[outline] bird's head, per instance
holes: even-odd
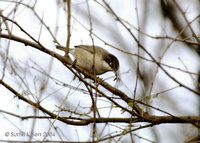
[[[105,58],[106,59],[104,59],[115,73],[117,76],[117,72],[119,68],[119,62],[117,58],[113,55],[112,54],[108,54]]]

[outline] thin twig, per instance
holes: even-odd
[[[67,9],[68,7],[67,16],[67,40],[65,52],[65,56],[67,57],[69,52],[70,43],[71,31],[71,0],[67,0]]]
[[[183,16],[186,22],[189,27],[190,31],[191,31],[193,36],[198,42],[200,45],[200,40],[199,39],[195,33],[192,27],[191,26],[191,22],[189,22],[186,16],[184,11],[182,10],[180,6],[176,1],[177,0],[173,0],[173,2],[174,2],[176,6],[179,10]]]
[[[136,42],[145,53],[155,62],[156,65],[157,63],[158,68],[159,66],[161,70],[170,78],[175,82],[186,89],[198,95],[200,95],[200,93],[197,91],[187,86],[179,81],[165,70],[161,64],[153,57],[151,53],[147,51],[147,50],[138,40],[132,32],[130,28],[129,28],[123,23],[112,9],[107,3],[108,2],[104,2],[106,1],[104,0],[103,1],[107,7],[111,10],[114,16],[116,17],[117,21],[119,21],[122,25],[129,33]]]

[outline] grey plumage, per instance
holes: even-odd
[[[70,49],[69,51],[73,56],[75,60],[75,64],[81,67],[91,73],[93,73],[93,67],[95,66],[95,70],[96,74],[99,75],[104,73],[108,71],[114,71],[116,75],[116,73],[119,67],[119,62],[117,58],[104,49],[98,46],[86,45],[79,45],[74,47],[76,48],[74,49]],[[55,47],[60,50],[65,51],[65,47],[59,45]],[[93,62],[94,56],[94,52],[95,54],[95,64],[94,66]]]

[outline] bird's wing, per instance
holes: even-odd
[[[77,45],[79,46],[75,46],[75,48],[80,48],[85,50],[93,54],[94,52],[93,46],[91,45]],[[104,53],[109,53],[107,51],[102,48],[98,46],[94,46],[95,48],[95,52],[96,54],[100,53],[104,55]]]

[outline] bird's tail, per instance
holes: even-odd
[[[65,51],[66,47],[60,45],[56,45],[56,49],[58,49],[62,51]]]

